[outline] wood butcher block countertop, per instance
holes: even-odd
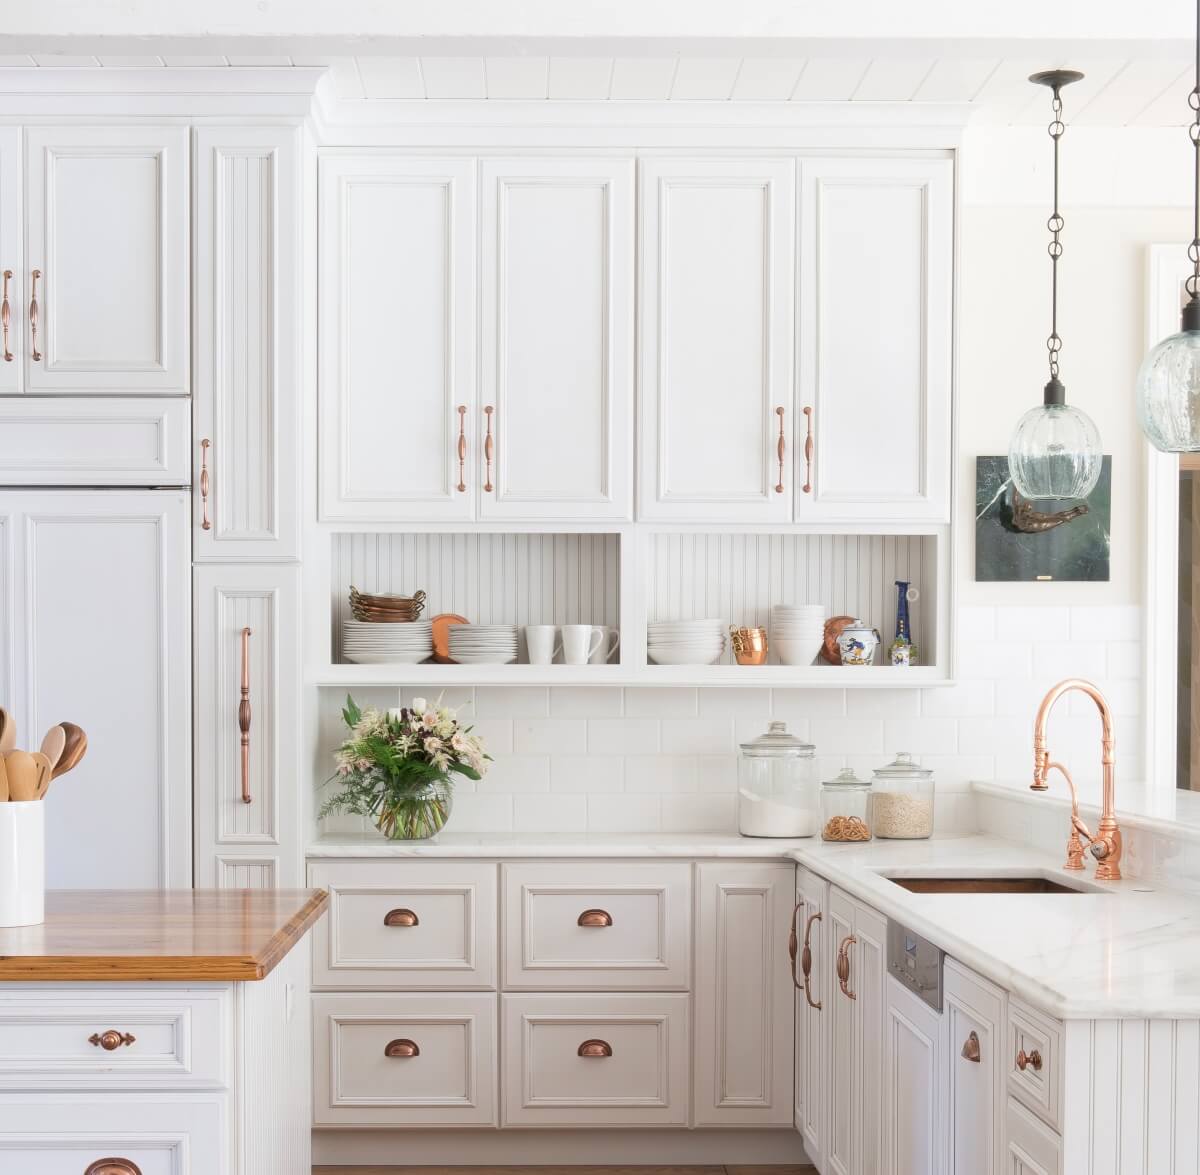
[[[52,890],[47,892],[44,924],[0,929],[0,981],[39,982],[47,981],[218,982],[262,980],[288,954],[326,909],[329,897],[324,890]]]

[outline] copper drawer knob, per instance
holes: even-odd
[[[1039,1050],[1035,1049],[1027,1054],[1022,1048],[1018,1053],[1016,1059],[1016,1064],[1019,1070],[1023,1072],[1030,1066],[1034,1071],[1040,1071],[1042,1067],[1042,1058]]]
[[[141,1169],[130,1160],[119,1158],[103,1158],[97,1160],[89,1165],[83,1175],[142,1175]]]
[[[612,916],[606,911],[601,909],[589,909],[582,912],[578,917],[577,924],[581,927],[601,928],[613,926]]]
[[[420,1056],[420,1048],[414,1041],[405,1038],[390,1041],[385,1047],[384,1052],[385,1057],[392,1058],[410,1058]]]
[[[386,914],[383,921],[385,926],[392,927],[414,927],[419,925],[419,918],[415,912],[408,908],[392,909]]]
[[[979,1037],[975,1031],[971,1031],[961,1050],[961,1056],[967,1060],[974,1063],[980,1063],[981,1057],[981,1053]]]
[[[89,1043],[106,1051],[114,1051],[122,1046],[130,1046],[137,1040],[132,1034],[119,1032],[115,1030],[108,1030],[103,1033],[94,1033],[88,1039]]]
[[[613,1055],[612,1047],[608,1042],[598,1039],[589,1039],[580,1044],[577,1051],[577,1056],[585,1058],[607,1058]]]

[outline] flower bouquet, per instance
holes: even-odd
[[[372,707],[360,709],[349,695],[342,716],[350,733],[336,753],[337,769],[328,782],[341,784],[340,790],[323,804],[321,817],[337,810],[370,817],[382,833],[392,839],[414,840],[430,838],[440,831],[450,816],[454,773],[478,781],[486,771],[490,759],[478,737],[459,721],[456,710],[415,697],[411,706],[384,712]]]

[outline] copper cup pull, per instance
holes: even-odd
[[[3,343],[3,357],[6,362],[12,362],[14,358],[10,345],[11,309],[9,290],[9,284],[13,274],[12,269],[4,269],[3,274],[3,292],[0,301],[0,327],[2,327]]]
[[[403,1038],[390,1041],[385,1047],[384,1052],[385,1057],[392,1058],[411,1058],[420,1056],[420,1048],[412,1039]]]
[[[40,307],[37,294],[37,283],[42,274],[41,269],[33,269],[31,273],[31,294],[28,313],[29,317],[31,336],[31,357],[34,362],[41,362],[42,354],[38,347],[38,334],[40,322]]]
[[[971,1031],[961,1050],[961,1056],[970,1062],[976,1063],[980,1063],[981,1059],[981,1054],[980,1043],[978,1035],[975,1031]]]
[[[585,1058],[607,1058],[613,1055],[612,1046],[607,1042],[600,1039],[588,1039],[581,1043],[577,1050],[577,1056]]]
[[[240,699],[238,709],[238,722],[240,733],[241,767],[241,799],[244,804],[250,804],[252,800],[249,781],[250,736],[252,713],[249,697],[250,686],[249,669],[249,642],[252,631],[248,626],[241,629],[241,672]]]
[[[779,419],[779,432],[777,442],[778,481],[774,491],[781,495],[784,491],[783,476],[786,451],[785,428],[785,409],[782,405],[775,409]]]
[[[99,1159],[90,1164],[83,1175],[142,1175],[141,1169],[134,1163],[126,1158],[109,1158]]]
[[[810,939],[813,923],[821,921],[823,916],[819,911],[810,915],[806,923],[803,947],[801,954],[801,967],[804,980],[803,987],[807,1003],[812,1008],[818,1011],[822,1010],[822,1001],[812,999],[810,987],[812,963],[812,952]]]
[[[849,947],[857,943],[855,935],[848,935],[842,941],[837,954],[836,967],[836,972],[842,994],[852,1000],[856,999],[856,995],[848,986],[851,973],[849,954]]]
[[[483,489],[490,494],[493,490],[492,475],[492,468],[494,457],[494,442],[492,426],[494,407],[490,405],[484,408],[486,419],[486,434],[484,444],[484,451],[486,466],[486,479]]]
[[[456,450],[459,472],[459,480],[456,488],[458,492],[462,493],[466,492],[465,473],[466,447],[465,428],[465,417],[468,410],[465,406],[460,405],[456,408],[459,415],[459,429]]]
[[[208,467],[208,453],[211,443],[207,437],[200,441],[201,451],[200,489],[202,508],[202,530],[209,531],[212,527],[209,510],[210,477]]]
[[[1016,1064],[1018,1069],[1023,1072],[1030,1066],[1035,1071],[1040,1071],[1042,1067],[1042,1058],[1039,1050],[1035,1049],[1028,1053],[1021,1049],[1016,1056]]]
[[[389,911],[384,917],[383,924],[389,927],[399,927],[406,928],[419,926],[419,917],[413,910],[405,908],[397,908]]]
[[[597,928],[609,927],[613,925],[613,920],[611,915],[603,909],[594,908],[583,911],[577,919],[577,923],[580,927]]]
[[[88,1038],[88,1042],[94,1046],[110,1052],[124,1046],[128,1047],[135,1043],[136,1038],[131,1034],[111,1029],[101,1033],[94,1033]]]
[[[806,436],[804,444],[804,451],[806,467],[806,479],[801,491],[807,494],[812,493],[812,472],[815,446],[813,432],[813,407],[805,406],[802,411],[806,417]]]

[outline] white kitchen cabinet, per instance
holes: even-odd
[[[14,126],[0,127],[0,396],[21,391],[25,349],[25,274],[22,258],[20,183],[20,129]]]
[[[787,523],[793,515],[786,435],[793,429],[793,355],[795,162],[785,158],[703,159],[647,158],[640,163],[641,270],[640,313],[639,518],[660,521]],[[781,423],[786,437],[782,464],[778,449]]]
[[[1062,1140],[1042,1122],[1032,1116],[1016,1099],[1009,1097],[1005,1122],[1004,1175],[1064,1175]],[[1083,1159],[1089,1170],[1094,1170],[1089,1159]],[[1082,1166],[1071,1170],[1085,1170]]]
[[[25,268],[14,296],[21,298],[26,366],[25,390],[32,393],[185,394],[189,391],[188,307],[189,303],[188,129],[184,126],[86,126],[30,126],[25,133]]]
[[[890,521],[944,523],[950,520],[951,419],[953,295],[953,162],[949,159],[838,159],[804,159],[800,165],[800,270],[799,409],[805,421],[794,446],[797,521],[856,523]],[[804,446],[811,425],[811,468]]]
[[[946,1049],[943,1018],[935,1010],[891,977],[886,979],[883,1049],[884,1095],[882,1107],[882,1150],[880,1166],[866,1169],[893,1175],[940,1175],[945,1169],[945,1127]],[[963,1168],[981,1174],[986,1168]]]
[[[319,166],[319,287],[320,511],[324,519],[402,521],[467,520],[474,516],[479,429],[476,393],[476,176],[474,159],[376,154],[323,156]]]
[[[194,573],[195,627],[195,877],[198,887],[285,887],[301,885],[300,826],[308,805],[296,783],[302,775],[295,732],[300,727],[300,570],[298,566],[212,565],[197,567]]]
[[[787,932],[793,904],[795,869],[791,864],[763,863],[746,864],[702,863],[697,870],[697,940],[695,985],[694,1100],[696,1125],[787,1125],[793,1122],[793,988],[788,971]]]
[[[474,422],[478,442],[469,480],[483,520],[624,520],[632,516],[634,288],[634,164],[630,158],[526,158],[481,160],[482,226],[481,399]]]
[[[795,1126],[802,1136],[807,1155],[820,1172],[826,1170],[828,1103],[828,1068],[831,1062],[828,1024],[832,1009],[831,997],[836,984],[831,959],[830,943],[829,883],[806,868],[800,866],[797,870],[797,899],[795,908],[796,956],[793,973],[800,985],[796,992]]]
[[[944,1018],[948,1084],[945,1105],[947,1145],[946,1175],[997,1175],[1002,1169],[1005,1058],[1003,1053],[1005,998],[1003,992],[953,960],[947,958],[944,969]]]
[[[82,764],[51,787],[47,797],[47,875],[50,886],[69,888],[147,888],[191,885],[190,593],[187,495],[178,491],[40,491],[0,491],[0,562],[3,566],[0,682],[18,727],[18,745],[37,748],[48,726],[67,719],[86,730],[90,745]]]
[[[299,131],[293,127],[201,127],[195,131],[195,380],[193,402],[194,559],[199,560],[286,560],[299,558],[303,451],[301,444],[301,189]]]

